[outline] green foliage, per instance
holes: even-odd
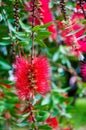
[[[3,2],[7,5],[3,7],[0,7],[2,20],[1,18],[0,33],[0,130],[7,130],[7,125],[9,130],[10,126],[12,129],[16,129],[12,127],[18,127],[18,130],[21,128],[25,128],[31,130],[35,128],[36,124],[39,130],[51,130],[52,128],[44,122],[51,116],[52,117],[56,117],[58,120],[61,127],[67,126],[71,119],[72,119],[70,114],[71,104],[73,100],[73,98],[69,97],[65,97],[65,96],[70,88],[69,85],[69,81],[70,77],[72,77],[74,73],[72,72],[77,72],[75,73],[79,74],[79,65],[78,58],[72,53],[70,53],[71,48],[64,45],[63,45],[61,40],[62,39],[58,40],[58,36],[56,41],[50,41],[49,38],[52,34],[53,33],[49,32],[47,28],[51,25],[56,23],[52,22],[42,25],[38,25],[33,28],[31,26],[27,21],[27,16],[24,10],[23,3],[24,1],[20,0],[20,8],[19,6],[20,12],[19,31],[16,31],[15,27],[14,27],[13,6],[14,0],[3,0]],[[31,37],[32,31],[34,34],[35,53],[38,55],[46,55],[50,62],[51,66],[51,91],[48,93],[44,95],[37,95],[32,103],[33,107],[34,107],[32,111],[36,118],[36,122],[34,123],[30,121],[30,113],[27,109],[27,104],[24,103],[26,102],[20,102],[16,93],[15,85],[14,81],[10,81],[9,79],[12,78],[13,74],[12,74],[14,71],[12,66],[13,64],[12,48],[12,44],[16,42],[16,38],[18,40],[18,44],[15,45],[16,55],[18,55],[18,50],[19,50],[18,46],[21,46],[20,51],[23,49],[26,56],[30,55],[32,45],[32,41]],[[56,17],[57,12],[56,5],[59,4],[60,0],[58,1],[51,1],[50,6],[52,9],[57,20],[63,20],[63,18],[59,13]],[[81,86],[86,86],[86,84],[82,83],[80,76],[77,75],[77,86],[80,88],[77,95],[81,94]],[[70,1],[69,1],[67,2],[66,3],[67,9],[71,14],[71,8],[73,8],[75,3]],[[69,36],[75,34],[81,30],[77,30],[66,35]],[[81,22],[86,25],[86,23],[85,19]],[[84,34],[84,35],[78,38],[79,39],[86,36],[86,34]],[[6,85],[11,85],[11,88],[7,88]],[[76,109],[76,112],[80,107],[79,105]],[[4,9],[6,13],[4,16],[3,11]],[[7,119],[6,114],[8,115],[9,119]],[[15,106],[17,103],[18,107]],[[74,117],[77,116],[75,113]],[[12,71],[11,75],[10,71]],[[83,111],[85,114],[84,110]]]
[[[4,123],[12,125],[13,124],[15,124],[16,118],[17,120],[19,116],[17,112],[18,108],[17,109],[16,104],[19,104],[19,101],[15,93],[14,92],[13,87],[9,85],[13,83],[9,82],[9,84],[5,84],[6,81],[2,81],[5,83],[0,82],[0,129],[6,129],[6,125],[3,126]]]

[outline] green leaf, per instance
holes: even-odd
[[[50,113],[46,111],[40,111],[38,117],[37,115],[37,120],[40,121],[44,121],[49,117]]]
[[[10,70],[11,68],[11,67],[5,60],[1,59],[0,60],[0,69],[5,70]]]
[[[27,32],[31,32],[30,29],[31,31],[31,27],[29,25],[25,24],[20,20],[19,22],[21,27],[23,27],[21,28],[27,31]]]
[[[53,22],[54,21],[47,23],[48,24],[39,25],[35,26],[32,30],[32,31],[36,32],[44,28],[46,28],[50,26]]]
[[[27,126],[27,122],[23,122],[25,123],[20,123],[16,125],[19,127],[23,127]]]
[[[38,126],[38,129],[41,130],[52,130],[52,128],[46,124],[44,125],[42,125]]]
[[[10,40],[9,42],[7,42],[3,41],[5,42],[0,42],[0,45],[10,45],[11,44]]]
[[[41,28],[46,28],[53,24],[55,22],[53,21],[50,22],[46,24],[40,25]]]
[[[59,110],[58,107],[54,109],[52,115],[54,117],[58,115],[59,114]]]
[[[83,19],[82,24],[86,24],[86,20],[84,20]]]
[[[25,41],[27,42],[21,41],[20,40],[19,45],[20,45],[24,47],[28,46],[29,44],[29,42]]]
[[[52,33],[47,31],[39,31],[37,34],[37,38],[40,39],[45,39],[49,37]]]
[[[0,115],[2,115],[2,114],[5,109],[4,103],[3,105],[0,105]]]
[[[16,35],[17,38],[22,41],[25,42],[29,41],[29,37],[24,37]]]
[[[10,40],[10,37],[4,37],[1,39],[6,40]]]
[[[10,85],[13,85],[15,83],[13,82],[8,80],[4,80],[0,79],[0,82]]]
[[[1,120],[5,121],[5,118],[4,117],[0,117],[0,121]]]
[[[16,32],[16,31],[12,25],[9,19],[8,21],[8,25],[11,31]]]
[[[66,87],[68,88],[62,89],[57,88],[59,89],[54,88],[56,89],[52,89],[52,92],[57,92],[55,93],[59,92],[57,93],[63,93],[67,92],[70,88],[71,87]]]
[[[35,26],[32,30],[32,31],[37,32],[39,29],[40,31],[40,25]]]
[[[37,38],[35,38],[35,40],[37,43],[38,44],[42,47],[45,47],[43,48],[47,47],[45,43],[41,40]]]

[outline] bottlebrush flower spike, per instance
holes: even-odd
[[[54,20],[52,12],[50,10],[49,5],[49,1],[51,0],[36,0],[36,5],[35,16],[37,17],[34,18],[35,22],[35,25],[46,24]],[[56,38],[57,32],[55,27],[56,26],[52,24],[52,25],[49,26],[48,29],[51,33],[52,32],[51,38],[55,40]],[[32,10],[32,0],[30,2],[26,2],[25,5],[25,9],[28,13],[29,12]],[[29,16],[29,21],[32,21],[32,15]]]
[[[33,91],[38,93],[43,94],[49,91],[50,89],[49,83],[50,77],[50,68],[48,60],[43,56],[39,56],[41,57],[35,57],[32,64],[29,61],[28,63],[28,59],[26,59],[23,57],[18,57],[16,58],[16,62],[14,63],[15,73],[16,87],[17,88],[19,97],[24,100],[28,98],[33,92]]]
[[[81,68],[80,66],[81,74],[81,75],[84,81],[86,82],[86,62],[81,62]]]
[[[45,123],[47,124],[52,128],[54,129],[52,130],[56,130],[57,127],[58,129],[59,124],[58,119],[57,121],[56,117],[51,118],[49,117],[46,121]]]
[[[79,52],[86,52],[86,36],[82,37],[85,33],[86,29],[84,23],[83,25],[81,21],[85,19],[84,18],[83,14],[76,12],[78,13],[74,13],[71,18],[70,20],[71,24],[69,22],[69,27],[67,27],[64,31],[63,29],[62,35],[66,44],[70,46],[72,46],[73,51],[78,55],[81,53]],[[74,34],[68,35],[69,34],[72,32],[73,32],[76,31]]]

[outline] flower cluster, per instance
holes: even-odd
[[[76,54],[79,54],[79,52],[86,52],[86,36],[84,36],[86,30],[85,25],[86,24],[82,24],[83,19],[84,21],[84,17],[83,13],[82,13],[78,11],[76,12],[74,12],[70,20],[69,21],[69,27],[67,27],[65,26],[66,29],[62,31],[62,35],[64,39],[65,43],[66,43],[71,46],[72,46],[72,47],[75,53],[76,51]]]
[[[35,25],[46,24],[54,20],[52,12],[50,11],[49,4],[49,0],[36,0],[35,6],[36,4],[35,16],[34,21],[35,19]],[[52,32],[51,38],[54,39],[56,39],[56,32],[57,34],[56,30],[55,25],[53,25],[53,24],[49,26],[48,29],[51,33]],[[30,13],[30,12],[32,9],[32,0],[29,2],[25,3],[25,10]],[[29,16],[29,21],[32,21],[32,15]]]
[[[50,79],[50,68],[48,60],[43,56],[39,56],[41,57],[34,58],[33,63],[29,62],[28,59],[23,58],[25,57],[18,57],[16,58],[16,62],[14,64],[15,72],[16,88],[17,88],[19,97],[23,100],[27,99],[30,95],[37,92],[38,93],[43,94],[49,91],[50,89],[50,85],[49,87],[50,83],[49,81]]]

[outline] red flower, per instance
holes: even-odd
[[[32,65],[30,62],[27,61],[29,60],[22,57],[18,57],[16,58],[16,62],[14,63],[15,73],[16,87],[18,90],[18,94],[20,97],[20,98],[24,100],[28,98],[33,91],[37,92],[41,94],[43,94],[49,91],[50,90],[49,83],[50,75],[49,71],[50,67],[48,61],[44,56],[41,56],[37,58],[34,58]]]
[[[54,20],[52,12],[50,11],[49,4],[49,0],[40,0],[36,1],[36,3],[41,5],[39,7],[36,11],[35,9],[35,17],[36,15],[35,20],[35,24],[38,25],[43,23],[44,24],[48,23]],[[56,39],[56,34],[57,34],[56,30],[55,25],[50,25],[48,28],[49,31],[52,32],[51,38],[54,39]],[[29,2],[25,3],[25,10],[28,12],[30,12],[31,9],[32,11],[32,0],[31,1],[31,2]],[[29,20],[31,23],[32,19],[32,15],[30,15]]]
[[[57,128],[59,126],[59,122],[58,121],[55,117],[51,118],[49,117],[46,121],[46,122],[49,126],[53,128],[53,130]]]
[[[81,62],[81,75],[84,81],[86,81],[86,62]]]
[[[79,3],[77,3],[76,6],[77,11],[81,10],[80,11],[82,10]],[[83,3],[83,7],[85,11],[86,9],[86,3]]]
[[[78,54],[81,52],[86,52],[86,36],[82,37],[85,33],[86,30],[85,25],[86,24],[82,24],[82,22],[84,19],[84,15],[82,13],[78,12],[76,13],[74,13],[71,18],[70,20],[69,27],[70,28],[66,28],[62,33],[62,35],[64,39],[65,43],[66,43],[71,46],[72,46],[73,50]],[[75,30],[75,34],[72,34],[68,36],[69,33],[74,32]],[[81,37],[83,38],[80,38]]]
[[[42,5],[41,7],[43,11],[39,13],[42,13],[43,18],[42,19],[43,23],[45,24],[50,22],[54,20],[52,12],[50,10],[49,5],[49,1],[51,0],[47,0],[47,3],[46,0],[40,0]],[[51,33],[52,31],[52,39],[56,39],[56,34],[57,34],[56,30],[55,25],[52,25],[48,27],[48,29]]]

